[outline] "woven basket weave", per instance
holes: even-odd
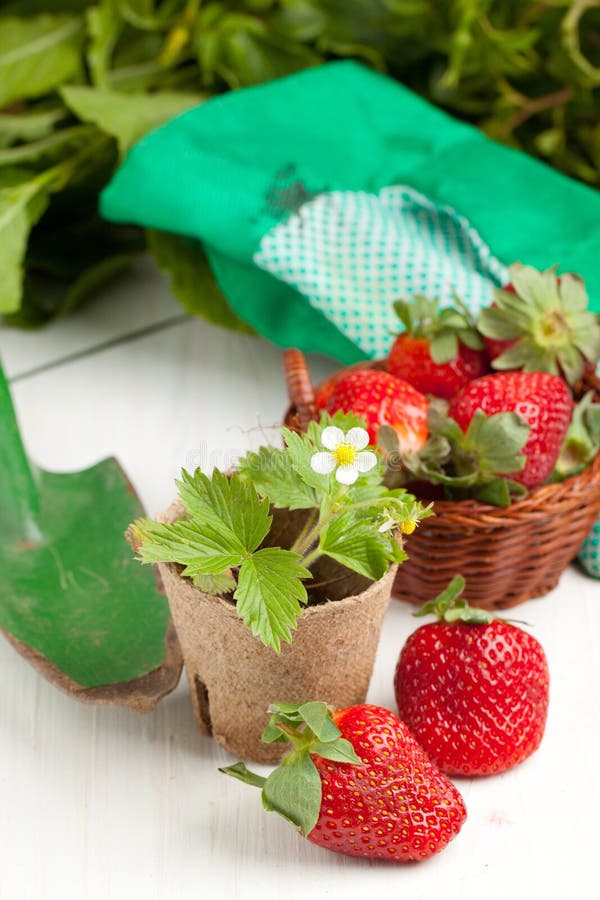
[[[507,608],[551,591],[556,585],[562,572],[574,558],[600,512],[600,453],[584,472],[559,483],[539,487],[505,509],[470,500],[434,502],[434,516],[423,521],[414,533],[404,540],[409,559],[400,566],[394,586],[394,596],[419,605],[439,594],[455,574],[460,573],[466,578],[465,598],[472,604],[487,609]],[[309,421],[319,417],[315,397],[327,383],[313,388],[303,355],[297,349],[284,352],[284,367],[291,404],[285,418],[287,424],[299,431],[305,430]],[[587,390],[594,389],[600,401],[600,382],[596,376],[588,375],[575,388],[579,397]],[[352,368],[381,367],[381,362],[361,364]]]

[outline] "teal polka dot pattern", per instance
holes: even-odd
[[[439,298],[443,306],[452,303],[454,292],[475,312],[484,304],[491,302],[493,289],[509,280],[507,270],[492,254],[475,229],[451,208],[434,203],[424,195],[406,186],[389,186],[376,193],[341,191],[324,193],[301,206],[297,212],[265,234],[254,256],[257,265],[294,287],[347,337],[372,358],[386,355],[400,326],[392,307],[393,300],[421,294]]]
[[[583,545],[578,556],[578,560],[584,569],[590,576],[600,579],[600,517],[593,528]]]

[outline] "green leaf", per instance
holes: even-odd
[[[280,429],[292,467],[300,477],[303,483],[317,491],[316,497],[328,492],[332,482],[333,475],[322,475],[314,471],[311,466],[312,455],[323,449],[320,438],[323,428],[320,423],[315,425],[304,434],[298,434],[285,427]]]
[[[173,524],[156,523],[148,519],[140,519],[133,524],[132,528],[135,539],[140,544],[139,557],[143,563],[155,563],[160,562],[177,563],[185,567],[182,574],[189,577],[208,574],[218,574],[231,567],[240,565],[246,555],[246,550],[242,542],[226,528],[213,521],[199,521],[181,520]]]
[[[111,60],[116,44],[124,26],[124,22],[119,14],[118,0],[99,0],[98,4],[87,8],[86,18],[89,40],[86,56],[93,83],[100,87],[107,87],[110,81],[109,72]]]
[[[199,468],[192,475],[183,469],[181,481],[176,482],[180,496],[188,513],[194,517],[200,529],[208,523],[220,533],[232,548],[241,548],[242,552],[253,552],[267,536],[272,521],[267,500],[259,498],[253,485],[244,483],[236,472],[229,478],[216,468],[209,479]]]
[[[228,767],[219,768],[219,772],[223,773],[252,786],[262,788],[266,782],[267,779],[254,773],[247,769],[246,765],[241,761]]]
[[[299,708],[298,712],[300,717],[317,737],[319,741],[324,742],[333,741],[340,737],[340,731],[333,721],[329,709],[325,703],[321,701],[313,701],[302,704]]]
[[[237,583],[229,571],[225,571],[217,574],[199,574],[194,577],[194,584],[201,590],[207,593],[218,595],[223,595],[234,591]]]
[[[441,331],[431,340],[430,347],[430,354],[433,361],[437,364],[444,364],[449,362],[457,357],[459,348],[458,338],[456,334],[450,331]]]
[[[511,496],[507,480],[502,478],[495,478],[477,485],[474,487],[473,492],[474,497],[481,502],[500,507],[508,507],[511,502]]]
[[[16,113],[0,113],[0,147],[9,146],[17,141],[34,141],[46,137],[52,133],[54,127],[68,117],[68,111],[61,105],[38,110]]]
[[[552,475],[552,482],[560,481],[581,471],[586,467],[600,450],[600,403],[594,403],[594,393],[589,391],[574,408],[571,420]]]
[[[9,313],[18,309],[21,301],[22,293],[23,266],[29,233],[34,224],[40,219],[49,202],[50,179],[45,176],[39,176],[24,170],[5,170],[0,170],[0,269],[2,276],[0,283],[0,312]]]
[[[505,314],[504,310],[498,307],[491,307],[481,310],[478,321],[478,327],[482,334],[490,338],[500,340],[514,340],[520,337],[521,333],[520,327]]]
[[[321,803],[322,790],[320,777],[315,765],[308,753],[294,753],[284,759],[283,763],[269,775],[264,785],[262,795],[264,809],[274,811],[297,827],[305,837],[314,829],[318,819]]]
[[[193,315],[197,315],[214,324],[236,331],[254,335],[254,330],[231,309],[227,300],[218,287],[200,243],[182,236],[150,230],[146,233],[148,237],[148,249],[161,269],[171,276],[171,289],[186,311]]]
[[[148,132],[185,111],[200,104],[206,99],[206,95],[165,92],[159,92],[151,94],[124,94],[113,90],[80,86],[69,86],[62,89],[61,96],[68,107],[84,122],[91,122],[116,139],[122,157],[131,146]]]
[[[38,171],[55,164],[60,164],[65,157],[85,145],[94,136],[96,129],[90,126],[79,125],[61,129],[54,133],[41,139],[19,144],[18,146],[0,150],[0,166],[18,166],[25,165],[34,167]]]
[[[40,15],[28,18],[7,17],[0,19],[0,109],[15,100],[37,97],[47,93],[65,82],[76,79],[81,73],[81,51],[84,39],[84,22],[80,16],[64,15]]]
[[[307,593],[301,579],[311,578],[309,571],[300,562],[300,558],[297,554],[278,548],[263,548],[244,560],[239,570],[238,585],[235,595],[238,613],[246,625],[267,645],[280,652],[281,641],[292,642],[291,630],[295,628],[302,611],[301,605],[307,601]]]
[[[239,472],[242,479],[251,482],[261,496],[267,497],[270,503],[277,508],[292,510],[314,508],[320,504],[315,489],[301,480],[292,464],[292,457],[289,452],[279,448],[268,446],[259,448],[258,452],[249,452],[239,461]]]
[[[342,737],[337,740],[325,743],[317,741],[312,744],[310,748],[310,753],[318,755],[325,759],[341,763],[356,764],[360,764],[361,760],[357,755],[351,743]]]
[[[488,416],[481,410],[476,410],[466,434],[465,446],[467,453],[477,454],[477,460],[480,471],[495,474],[505,474],[519,471],[524,467],[526,460],[524,455],[520,452],[525,445],[529,436],[530,426],[517,413],[511,412],[498,413]]]
[[[384,541],[371,522],[358,519],[354,513],[350,511],[339,514],[327,524],[321,533],[320,546],[321,551],[343,565],[374,581],[380,579],[387,571],[389,567],[388,552]]]

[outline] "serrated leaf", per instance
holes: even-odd
[[[240,460],[238,468],[241,478],[252,483],[260,495],[268,498],[269,502],[276,508],[293,510],[313,508],[319,505],[315,489],[301,480],[292,465],[292,458],[288,452],[275,447],[262,447],[256,452],[249,452]]]
[[[335,517],[322,531],[320,539],[320,550],[343,565],[374,581],[379,580],[387,571],[389,566],[388,548],[371,522],[358,519],[353,512],[344,512]]]
[[[170,562],[185,566],[182,574],[191,577],[201,574],[214,574],[240,564],[246,555],[246,550],[242,542],[225,527],[220,528],[218,522],[181,520],[173,524],[156,523],[148,519],[136,520],[132,527],[136,540],[139,544],[139,558],[145,563]]]
[[[310,430],[305,434],[300,435],[285,427],[281,431],[289,456],[291,465],[306,485],[313,488],[320,494],[327,491],[333,475],[321,475],[313,470],[310,463],[312,456],[317,452],[323,449],[319,439],[323,428],[317,425],[317,429]],[[314,433],[318,434],[318,440],[313,439]]]
[[[303,606],[307,599],[306,589],[301,580],[311,577],[309,572],[300,562],[300,556],[282,548],[263,548],[244,560],[239,571],[238,586],[234,596],[237,602],[237,610],[244,623],[267,645],[280,652],[281,641],[291,642],[291,631],[295,628]]]
[[[322,792],[320,775],[308,753],[303,753],[293,753],[284,759],[281,765],[271,773],[264,784],[262,794],[263,806],[268,811],[274,811],[297,827],[305,837],[314,829],[318,819],[321,803]]]
[[[198,468],[192,475],[183,469],[181,481],[176,482],[180,496],[188,513],[198,519],[201,526],[209,522],[224,538],[233,547],[241,546],[245,552],[253,552],[267,536],[272,520],[269,511],[268,500],[259,498],[254,486],[243,481],[236,472],[229,478],[215,468],[210,478]]]

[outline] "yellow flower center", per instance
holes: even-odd
[[[342,442],[335,448],[334,455],[339,466],[346,466],[351,465],[355,461],[357,453],[356,449],[351,443]]]
[[[416,521],[409,519],[401,523],[401,529],[402,533],[408,535],[412,534],[415,530],[416,526]]]

